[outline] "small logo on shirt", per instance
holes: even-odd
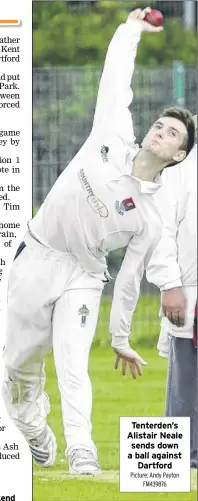
[[[83,169],[82,168],[79,172],[79,177],[81,184],[83,188],[87,193],[88,194],[87,201],[91,208],[101,217],[108,217],[109,213],[107,208],[101,200],[96,197],[92,189],[91,185],[90,185]]]
[[[121,215],[125,214],[124,213],[133,209],[136,207],[134,202],[131,196],[130,198],[124,199],[122,202],[116,201],[116,209],[119,213]]]
[[[90,206],[99,216],[104,218],[108,217],[108,211],[107,207],[103,204],[103,202],[94,195],[90,195],[89,197],[88,195],[87,201]]]
[[[81,315],[81,326],[84,327],[86,323],[86,319],[89,314],[89,311],[85,304],[83,304],[83,305],[78,311],[79,315]]]
[[[109,147],[105,146],[104,144],[101,148],[101,155],[104,163],[108,162],[108,157]]]

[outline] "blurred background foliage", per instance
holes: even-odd
[[[62,1],[51,2],[41,1],[34,2],[33,15],[33,42],[34,46],[33,61],[34,67],[82,66],[89,65],[99,66],[103,64],[107,47],[116,27],[121,23],[125,21],[128,14],[133,8],[147,6],[142,2],[92,1],[88,2]],[[152,37],[147,34],[143,35],[141,44],[139,45],[136,62],[137,66],[143,66],[154,68],[160,65],[170,66],[176,57],[187,65],[196,65],[196,28],[184,29],[181,17],[165,16],[164,24],[165,28],[163,33]],[[173,5],[174,2],[165,2]]]

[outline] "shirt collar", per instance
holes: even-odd
[[[140,191],[143,193],[154,193],[162,186],[162,182],[160,174],[158,173],[155,177],[153,181],[143,181],[136,177],[132,175],[131,177],[138,183],[140,187]]]

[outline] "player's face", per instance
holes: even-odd
[[[145,151],[149,151],[153,153],[163,161],[168,163],[175,162],[179,162],[183,160],[186,155],[185,146],[187,139],[187,131],[185,125],[179,120],[175,118],[169,117],[160,117],[152,126],[145,137],[142,143],[142,147]]]

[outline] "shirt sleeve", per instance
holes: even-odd
[[[154,249],[157,245],[161,235],[160,228],[156,226],[156,230],[153,225],[152,230],[153,234],[152,237],[148,228],[144,229],[140,235],[135,235],[131,240],[127,248],[123,262],[115,282],[112,306],[110,316],[110,331],[112,336],[123,337],[128,337],[130,333],[132,316],[136,306],[139,297],[141,280],[143,276],[144,270],[148,263]]]
[[[161,291],[182,286],[181,275],[181,270],[178,261],[178,248],[177,244],[178,224],[178,212],[179,188],[181,184],[179,168],[177,166],[177,172],[174,168],[170,171],[164,172],[162,176],[164,184],[164,189],[159,190],[159,194],[156,195],[162,199],[157,199],[157,203],[161,213],[163,222],[162,235],[158,245],[154,251],[148,264],[146,270],[146,276],[147,280],[157,286]]]
[[[128,108],[132,101],[133,97],[133,93],[131,87],[131,82],[134,70],[135,59],[138,45],[141,35],[142,27],[140,22],[135,20],[129,20],[124,24],[120,25],[116,31],[110,43],[107,53],[102,76],[100,82],[95,112],[92,131],[92,134],[97,134],[100,138],[104,136],[108,133],[115,133],[130,143],[128,144],[135,144],[135,139],[133,125],[132,116]]]
[[[146,276],[147,280],[157,286],[161,291],[183,286],[182,285],[181,276],[181,272],[180,267],[178,262],[177,239],[177,229],[176,224],[172,225],[173,226],[164,225],[162,232],[162,237],[160,242],[153,254],[150,260],[146,270]]]

